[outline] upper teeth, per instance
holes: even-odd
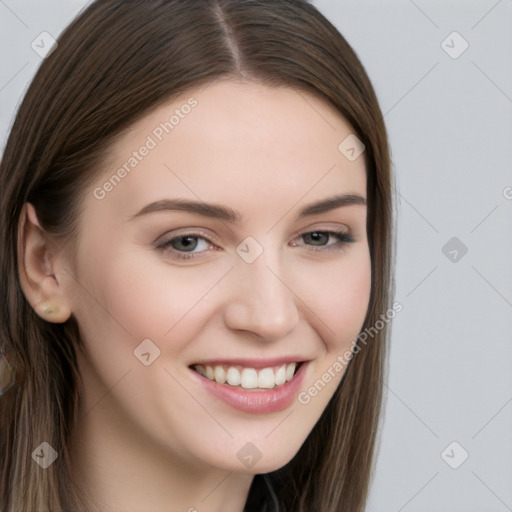
[[[232,366],[228,367],[220,365],[211,366],[207,365],[194,365],[194,369],[204,377],[222,384],[226,383],[232,386],[240,386],[246,389],[254,389],[258,388],[269,389],[282,385],[293,378],[297,363],[290,363],[275,367],[269,367],[258,370],[251,368],[245,368],[241,369]]]

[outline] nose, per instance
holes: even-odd
[[[231,277],[232,283],[228,290],[229,298],[224,311],[224,321],[230,329],[250,332],[267,341],[273,341],[283,338],[297,327],[300,319],[299,311],[297,307],[297,298],[293,292],[293,283],[287,281],[275,263],[270,267],[264,253],[254,263],[239,262]]]

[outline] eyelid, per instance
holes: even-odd
[[[309,224],[293,233],[291,237],[292,238],[313,232],[340,232],[343,231],[350,235],[352,231],[349,226],[343,223],[329,222],[323,222],[319,221],[314,223]]]
[[[193,236],[203,238],[210,243],[214,245],[219,244],[217,237],[210,232],[205,231],[203,228],[186,227],[188,228],[180,228],[173,230],[171,230],[160,236],[153,242],[154,245],[158,245],[164,241],[167,242],[176,238],[187,236]]]

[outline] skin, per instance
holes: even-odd
[[[76,255],[61,250],[39,226],[33,207],[26,205],[20,231],[23,291],[37,312],[49,322],[65,322],[72,314],[78,321],[86,351],[78,358],[84,386],[81,416],[73,447],[75,479],[105,511],[165,511],[242,512],[254,474],[268,472],[283,466],[296,454],[328,403],[342,377],[343,370],[305,406],[296,400],[283,411],[258,415],[238,411],[206,392],[187,366],[205,359],[236,357],[256,358],[294,355],[299,360],[310,360],[301,392],[308,389],[347,350],[360,331],[369,302],[371,277],[369,248],[366,233],[366,205],[350,205],[300,219],[296,215],[304,206],[336,194],[357,194],[367,197],[364,155],[351,163],[337,147],[353,131],[341,115],[317,97],[290,89],[223,80],[176,98],[138,121],[113,144],[103,171],[92,188],[85,191]],[[119,183],[101,200],[93,194],[145,141],[154,129],[192,96],[198,105]],[[183,211],[159,211],[131,218],[147,204],[166,198],[181,198],[219,204],[238,211],[243,219],[240,225]],[[199,238],[193,259],[179,260],[171,245],[159,250],[155,243],[198,231],[211,242]],[[137,346],[148,337],[160,349],[160,356],[146,367],[133,354]],[[248,235],[254,238],[264,251],[253,263],[246,263],[235,250]],[[355,241],[343,244],[326,234],[320,247],[302,234],[330,230],[349,232]],[[236,453],[248,442],[255,444],[263,456],[252,468],[244,467]],[[42,303],[49,300],[55,307],[53,314],[42,311]]]

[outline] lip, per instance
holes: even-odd
[[[281,411],[285,409],[291,404],[298,393],[303,382],[309,361],[291,360],[286,359],[289,362],[302,362],[291,380],[276,388],[267,390],[247,390],[243,388],[231,386],[227,384],[221,384],[210,380],[189,368],[194,377],[203,385],[207,392],[218,398],[228,405],[240,411],[252,414],[263,414]],[[263,366],[249,366],[247,367],[262,368],[269,366],[274,366],[275,364],[269,364],[270,359],[265,361]],[[247,360],[238,359],[236,360],[230,360],[228,364],[235,365],[235,361],[243,362],[243,367],[247,365]],[[277,364],[284,364],[284,360],[279,358]],[[199,364],[213,364],[213,361],[206,363],[196,363]],[[250,364],[254,365],[255,361],[253,359]],[[221,363],[227,364],[225,360]],[[220,360],[219,362],[215,364],[221,364]]]

